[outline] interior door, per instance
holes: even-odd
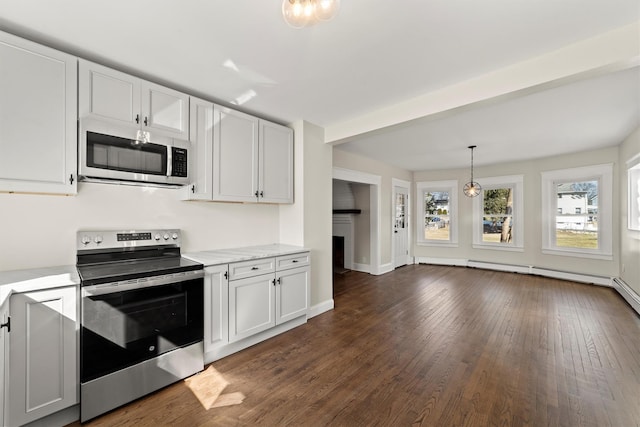
[[[408,214],[409,210],[408,199],[408,189],[406,188],[395,186],[394,191],[394,268],[405,265],[409,262],[408,241],[409,236],[408,229]]]

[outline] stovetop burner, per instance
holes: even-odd
[[[81,280],[81,285],[85,286],[143,278],[203,269],[203,265],[194,261],[184,258],[180,254],[180,245],[181,235],[179,230],[146,230],[142,231],[82,231],[77,233],[77,267]]]

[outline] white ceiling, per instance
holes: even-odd
[[[341,12],[333,21],[298,30],[286,26],[280,14],[281,0],[104,0],[0,0],[0,29],[20,35],[223,104],[236,104],[242,110],[285,123],[303,119],[330,129],[392,106],[533,58],[640,21],[639,0],[484,0],[480,3],[472,0],[343,0]],[[640,74],[637,62],[632,66],[544,87],[521,96],[500,97],[495,100],[415,120],[396,118],[393,126],[369,124],[366,132],[352,132],[338,148],[372,157],[411,171],[465,166],[468,161],[468,145],[477,144],[476,161],[478,165],[589,149],[619,144],[640,122]]]

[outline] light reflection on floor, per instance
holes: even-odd
[[[238,392],[222,394],[224,390],[229,384],[218,371],[213,368],[213,366],[210,366],[202,372],[185,380],[186,385],[198,399],[204,408],[208,410],[212,408],[236,405],[242,403],[245,397],[244,393]]]

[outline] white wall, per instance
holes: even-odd
[[[524,252],[514,252],[472,248],[472,199],[464,196],[460,190],[458,210],[459,232],[459,243],[457,248],[441,248],[414,245],[414,256],[419,257],[428,257],[472,260],[539,267],[602,276],[619,276],[619,248],[619,219],[620,191],[615,185],[618,181],[618,146],[604,149],[558,156],[523,162],[515,162],[478,168],[474,168],[475,178],[524,174]],[[603,163],[614,163],[613,226],[613,260],[602,260],[542,254],[541,205],[541,172]],[[414,172],[414,182],[458,179],[460,189],[469,179],[469,169]],[[413,226],[417,225],[414,217]],[[414,201],[416,196],[414,186]]]
[[[79,183],[77,196],[60,196],[0,193],[0,222],[2,226],[2,241],[0,245],[0,271],[62,265],[75,265],[76,231],[86,229],[122,229],[177,228],[183,231],[183,252],[271,243],[279,241],[278,205],[216,203],[211,202],[179,201],[179,190],[90,183]]]
[[[626,165],[627,161],[640,154],[640,127],[620,146],[620,158],[619,163],[621,168],[620,179],[620,186],[622,196],[620,202],[620,240],[621,244],[620,259],[620,277],[634,290],[636,294],[640,295],[640,231],[632,231],[627,228],[628,221],[628,203],[627,196],[628,180],[626,170]]]
[[[311,307],[321,305],[326,309],[333,307],[332,222],[332,146],[324,143],[324,130],[320,127],[304,121],[303,126],[304,150],[303,168],[304,178],[304,246],[311,248],[312,263],[311,268],[311,279],[312,283],[311,296]]]

